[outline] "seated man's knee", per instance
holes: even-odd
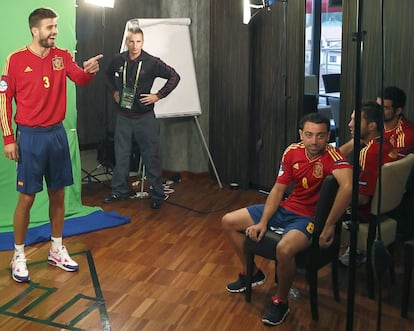
[[[230,215],[232,213],[227,213],[222,217],[221,224],[222,222],[222,226],[224,229],[228,229],[230,228],[231,220],[232,219]]]
[[[224,230],[229,231],[238,231],[243,230],[247,227],[253,223],[248,220],[247,220],[243,210],[235,210],[237,211],[230,212],[225,214],[222,218],[222,226]]]
[[[288,261],[290,260],[294,257],[292,249],[290,244],[285,242],[286,241],[281,240],[278,244],[276,248],[276,257],[278,262]]]

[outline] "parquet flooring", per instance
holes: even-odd
[[[149,200],[133,199],[106,205],[100,201],[109,193],[108,187],[98,183],[83,187],[83,204],[100,206],[107,211],[115,211],[132,218],[129,224],[64,239],[64,243],[80,264],[79,272],[71,274],[46,264],[48,243],[40,243],[26,248],[32,284],[17,284],[11,279],[8,265],[12,252],[0,252],[0,330],[102,330],[125,331],[146,330],[150,331],[167,330],[269,330],[261,323],[261,317],[276,286],[273,282],[274,266],[272,262],[260,258],[256,261],[269,277],[264,286],[254,288],[251,303],[245,303],[243,294],[231,294],[226,292],[224,284],[235,279],[240,267],[222,233],[220,221],[225,212],[254,203],[262,202],[266,198],[263,194],[253,190],[231,190],[226,187],[219,189],[216,181],[205,174],[183,174],[182,181],[172,185],[174,192],[160,210],[149,209]],[[299,272],[293,286],[300,291],[300,298],[290,300],[291,312],[283,324],[272,329],[279,330],[345,330],[347,303],[347,268],[340,268],[341,302],[335,302],[332,295],[330,280],[330,268],[320,270],[319,303],[320,321],[311,321],[307,287],[303,274]],[[397,246],[396,284],[391,284],[388,276],[384,278],[382,330],[414,330],[414,296],[409,308],[409,319],[400,318],[400,305],[402,274],[399,255],[402,250]],[[364,268],[358,268],[353,330],[360,331],[376,330],[377,302],[367,298],[364,286]]]

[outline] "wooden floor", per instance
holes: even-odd
[[[256,191],[219,189],[216,181],[206,175],[184,174],[181,182],[171,185],[175,191],[160,210],[149,209],[149,200],[136,199],[105,205],[100,202],[110,192],[107,186],[98,183],[83,187],[83,202],[87,205],[100,206],[107,211],[115,211],[132,218],[129,224],[64,239],[64,243],[81,266],[78,273],[68,273],[48,265],[46,261],[49,243],[40,243],[26,248],[32,282],[28,284],[17,284],[11,279],[9,265],[11,252],[0,252],[0,330],[111,330],[116,331],[153,330],[269,330],[261,323],[261,317],[276,286],[272,281],[274,270],[273,263],[259,258],[257,263],[269,277],[265,285],[254,289],[251,303],[245,303],[243,294],[231,294],[226,292],[225,285],[236,278],[241,268],[223,235],[220,221],[225,212],[250,204],[264,201],[265,195]],[[300,292],[300,297],[290,301],[291,312],[283,324],[272,329],[279,330],[345,330],[347,305],[347,268],[341,268],[341,301],[337,303],[333,300],[330,282],[330,269],[326,268],[320,271],[319,301],[320,321],[311,321],[306,282],[300,272],[293,285]],[[397,281],[393,286],[386,276],[383,293],[383,310],[381,330],[414,330],[414,301],[409,308],[409,319],[401,319],[400,306],[402,271],[399,263],[396,272]],[[377,302],[367,298],[364,286],[364,268],[358,268],[353,329],[359,331],[376,330]]]

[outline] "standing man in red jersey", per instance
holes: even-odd
[[[82,85],[88,84],[99,70],[98,60],[104,55],[98,55],[84,62],[83,69],[78,66],[69,52],[54,45],[58,31],[57,24],[58,15],[50,8],[38,8],[29,15],[29,26],[32,36],[32,43],[8,55],[3,71],[0,86],[0,117],[3,134],[5,156],[17,163],[17,182],[18,200],[14,215],[14,237],[15,249],[11,264],[12,278],[17,282],[30,282],[24,249],[26,236],[30,218],[30,211],[37,193],[43,190],[43,178],[46,182],[49,199],[49,215],[51,226],[51,245],[48,258],[49,264],[59,267],[66,271],[78,271],[79,265],[71,259],[66,249],[62,244],[62,236],[64,217],[64,187],[73,184],[72,166],[66,133],[62,123],[66,114],[66,81],[67,77],[77,84]],[[14,119],[17,127],[15,136],[12,127],[12,100],[16,101],[16,111]]]

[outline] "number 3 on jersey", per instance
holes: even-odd
[[[49,88],[50,86],[50,82],[48,76],[44,76],[43,78],[44,86],[45,88]]]

